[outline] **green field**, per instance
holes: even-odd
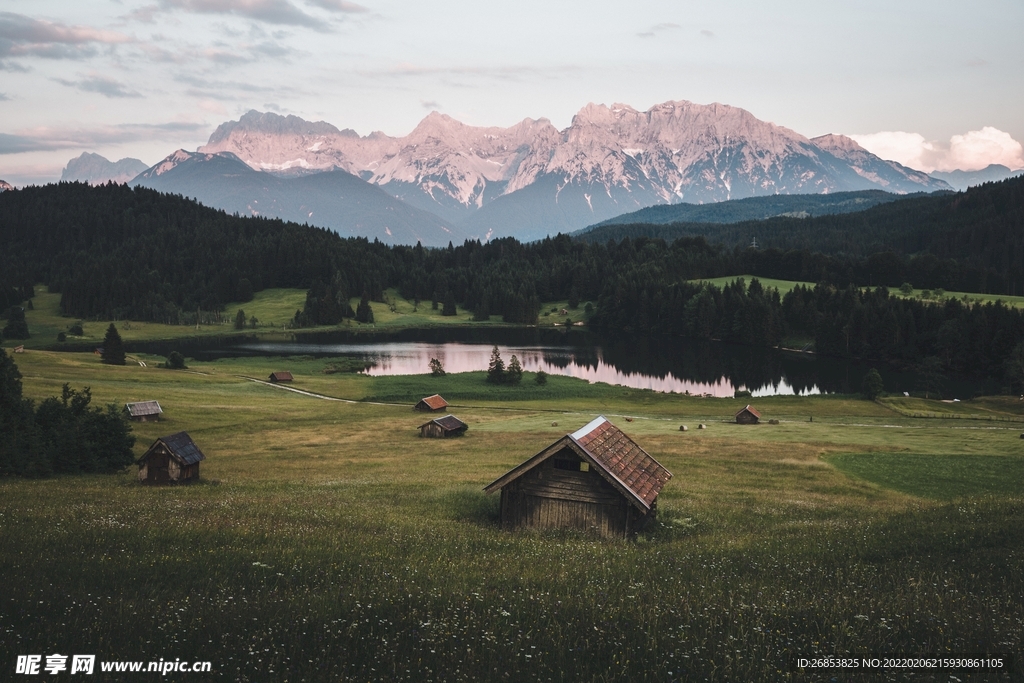
[[[16,356],[26,395],[38,400],[58,392],[63,382],[91,387],[96,404],[159,399],[167,419],[135,426],[139,455],[158,436],[186,429],[206,453],[201,484],[155,489],[135,484],[134,473],[0,482],[0,666],[11,667],[19,654],[95,653],[99,660],[209,660],[214,673],[182,679],[246,681],[724,681],[831,680],[789,671],[789,655],[1019,653],[1024,626],[1024,448],[1021,401],[998,397],[953,404],[918,399],[892,406],[843,396],[759,398],[754,405],[779,425],[739,426],[728,421],[745,401],[668,395],[555,377],[539,388],[528,373],[520,387],[492,387],[477,372],[437,378],[324,374],[330,359],[265,358],[191,362],[188,371],[162,370],[150,356],[141,365],[103,366],[95,355],[29,350]],[[497,527],[497,497],[483,494],[484,485],[597,414],[605,414],[675,474],[659,498],[659,520],[634,541],[600,540],[576,533],[508,533]],[[471,429],[461,440],[421,440],[415,428],[427,418],[410,410],[414,400],[439,390]],[[281,368],[296,374],[295,388],[355,402],[322,400],[251,381]],[[957,680],[1013,680],[1000,674],[982,677],[960,671]],[[849,680],[953,680],[948,672],[937,678],[855,678]],[[133,681],[123,673],[95,680]]]
[[[889,288],[890,294],[903,298],[914,298],[939,303],[947,299],[953,298],[972,303],[992,303],[999,301],[1008,306],[1018,308],[1024,307],[1024,296],[995,295],[953,291],[913,289],[911,293],[903,295],[897,287]],[[777,289],[782,297],[799,284],[813,289],[816,283],[756,277],[764,287]],[[707,282],[721,288],[739,278],[743,278],[748,285],[756,276],[749,275],[739,275],[700,280],[702,282]]]
[[[222,321],[195,326],[119,320],[115,322],[119,333],[125,342],[212,337],[239,334],[256,334],[267,340],[290,340],[295,330],[288,328],[296,312],[304,307],[306,291],[295,289],[267,289],[255,294],[253,301],[229,303],[221,313]],[[440,309],[434,310],[430,301],[416,303],[402,298],[393,288],[385,291],[386,303],[371,302],[375,320],[373,324],[361,324],[349,319],[337,326],[303,328],[302,332],[342,329],[349,331],[384,331],[402,328],[427,328],[441,326],[505,326],[500,316],[491,316],[488,321],[473,321],[472,313],[459,308],[457,316],[442,316]],[[57,333],[66,332],[79,320],[62,316],[60,309],[60,294],[47,292],[45,285],[37,285],[32,309],[26,311],[26,319],[31,337],[27,340],[2,340],[2,346],[9,349],[21,344],[28,348],[49,348],[58,346]],[[566,319],[585,323],[589,316],[584,311],[585,302],[567,314],[559,314],[568,307],[564,300],[544,303],[538,324],[542,326],[564,325]],[[66,344],[101,346],[111,320],[83,321],[83,337],[68,335]],[[256,316],[258,321],[255,328],[249,326],[243,331],[234,330],[234,320],[239,310],[244,311],[247,321]],[[360,301],[356,298],[349,301],[354,310]]]

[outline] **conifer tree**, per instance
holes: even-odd
[[[122,340],[114,324],[110,323],[105,336],[104,342],[102,362],[106,364],[119,365],[126,365],[125,351]]]
[[[487,382],[494,384],[500,384],[504,383],[505,377],[505,367],[498,348],[495,344],[492,350],[491,356],[487,373]]]
[[[514,386],[519,385],[521,381],[523,372],[520,362],[516,355],[512,355],[508,366],[505,373],[505,383]]]

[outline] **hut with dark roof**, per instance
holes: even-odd
[[[139,467],[138,478],[140,482],[149,484],[182,483],[199,480],[199,462],[205,459],[204,455],[186,432],[179,432],[172,435],[158,438],[137,462]]]
[[[469,426],[454,415],[449,414],[442,417],[436,418],[424,424],[419,427],[421,437],[438,438],[445,438],[464,435]]]
[[[601,416],[576,431],[561,438],[484,488],[488,494],[501,490],[500,515],[502,526],[507,529],[530,528],[548,529],[561,528],[589,531],[603,537],[630,537],[642,528],[655,513],[657,496],[672,474],[625,434]]]
[[[741,424],[758,424],[761,417],[760,413],[750,405],[748,405],[736,413],[735,418],[736,423]]]
[[[161,419],[162,409],[157,400],[130,403],[126,403],[125,411],[131,420],[144,422],[151,421],[157,421]]]
[[[447,401],[439,395],[436,394],[422,399],[414,406],[414,410],[422,412],[438,412],[446,409],[449,405]]]
[[[269,376],[269,381],[274,383],[283,382],[293,382],[293,376],[291,372],[287,371],[274,371]]]

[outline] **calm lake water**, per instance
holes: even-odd
[[[294,342],[225,339],[179,350],[188,356],[205,360],[229,356],[279,356],[350,357],[370,363],[369,375],[422,374],[428,372],[430,358],[438,358],[447,372],[486,371],[492,348],[496,343],[506,365],[514,353],[526,372],[541,370],[553,375],[565,375],[596,382],[667,392],[732,396],[736,389],[750,390],[754,396],[829,393],[859,393],[862,378],[871,366],[879,369],[888,392],[913,391],[921,387],[921,378],[913,372],[902,372],[879,363],[823,358],[808,354],[692,340],[641,338],[607,341],[584,332],[560,332],[538,329],[479,328],[475,329],[406,330],[373,336],[336,333],[297,334]],[[948,378],[942,387],[945,396],[965,398],[998,390],[978,380]],[[170,351],[153,348],[153,352],[166,354]]]

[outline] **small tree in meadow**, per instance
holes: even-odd
[[[429,366],[431,371],[431,376],[436,377],[441,377],[446,375],[442,362],[436,358],[432,358],[429,362]]]
[[[119,365],[126,365],[126,357],[123,342],[113,322],[109,324],[104,340],[102,362],[106,364]]]
[[[505,383],[514,386],[516,386],[520,384],[522,378],[523,370],[517,356],[512,355],[508,366],[505,373]]]
[[[356,310],[356,321],[362,323],[374,323],[374,316],[368,293],[364,293]]]
[[[540,369],[535,376],[535,382],[538,386],[542,386],[546,385],[548,378],[548,373]]]
[[[866,374],[862,383],[862,392],[865,397],[870,400],[874,400],[884,393],[884,384],[881,375],[875,368],[871,368]]]
[[[234,324],[234,328],[237,330],[241,330],[245,329],[246,323],[246,315],[243,309],[239,309],[235,317]]]
[[[505,367],[498,348],[495,344],[492,350],[491,356],[487,373],[487,382],[494,384],[500,384],[504,383]]]
[[[179,351],[172,351],[167,357],[163,367],[170,369],[186,369],[187,367],[184,356]]]

